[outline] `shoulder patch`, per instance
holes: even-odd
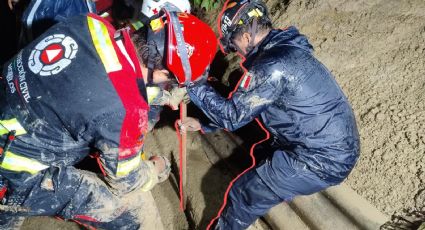
[[[240,88],[244,90],[248,90],[251,82],[252,78],[250,73],[246,73],[243,77],[239,85]]]
[[[122,69],[122,67],[112,43],[111,37],[109,35],[107,27],[100,21],[89,16],[87,17],[89,30],[96,50],[104,66],[107,73],[118,71]]]
[[[54,75],[59,73],[69,65],[71,64],[71,60],[75,58],[78,51],[78,45],[73,38],[70,37],[63,34],[54,34],[46,37],[38,43],[32,51],[29,57],[28,62],[29,69],[35,74],[42,76],[49,76]]]

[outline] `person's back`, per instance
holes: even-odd
[[[116,30],[104,19],[96,15],[78,16],[54,25],[20,52],[5,65],[4,76],[0,78],[0,145],[0,191],[9,188],[1,204],[9,210],[21,210],[16,212],[0,212],[0,228],[9,229],[23,216],[39,215],[58,216],[105,229],[139,229],[143,221],[139,211],[143,209],[143,200],[135,199],[130,204],[121,197],[131,192],[139,193],[149,191],[158,183],[167,179],[171,169],[170,163],[164,156],[153,156],[146,160],[142,159],[144,141],[148,126],[148,98],[145,82],[155,85],[167,82],[170,70],[181,81],[200,78],[205,69],[211,62],[216,49],[214,33],[209,26],[192,15],[161,9],[159,17],[151,20],[167,21],[161,27],[149,28],[147,34],[142,29],[131,34],[126,30]],[[98,163],[104,176],[77,169],[73,165],[89,154],[89,148],[98,151]],[[187,56],[179,57],[178,53],[183,54],[185,43],[194,47],[197,63],[196,68],[184,69],[192,73],[192,78],[184,78],[187,74],[182,73],[182,63],[188,63],[190,67],[192,62]],[[156,32],[182,38],[176,47],[172,39],[154,38],[146,35],[152,34],[154,28]],[[201,31],[208,38],[190,37],[194,31]],[[163,65],[165,58],[171,55],[178,61],[167,62],[167,68]],[[162,50],[167,52],[148,53],[152,50]],[[153,38],[158,43],[149,43]]]
[[[96,220],[105,219],[111,221],[118,216],[93,212],[93,206],[98,210],[110,205],[119,206],[119,197],[149,183],[148,190],[158,182],[153,164],[141,159],[141,150],[147,127],[148,105],[143,96],[144,86],[140,64],[128,34],[123,34],[121,41],[114,41],[114,29],[100,18],[94,15],[76,17],[55,25],[23,49],[10,61],[6,63],[1,83],[0,112],[0,142],[5,143],[0,164],[0,176],[7,181],[10,192],[5,205],[22,205],[25,199],[25,206],[31,209],[27,215],[41,215],[55,212],[67,219],[78,219],[82,215],[87,215]],[[88,155],[90,147],[99,150],[101,154],[101,166],[105,172],[108,185],[99,179],[94,180],[92,174],[77,170],[72,166]],[[125,221],[112,222],[103,226],[116,227],[125,226],[133,222],[130,218]],[[45,190],[55,192],[49,200],[43,200]],[[96,194],[102,196],[102,200],[84,200]],[[3,219],[4,215],[0,215],[0,226],[6,224]],[[31,189],[33,195],[29,199],[27,189]],[[72,200],[62,204],[73,196]]]
[[[99,127],[106,124],[110,116],[117,120],[124,119],[125,109],[117,91],[105,68],[93,42],[88,23],[96,23],[101,24],[95,19],[83,16],[77,17],[56,26],[35,40],[17,54],[10,63],[6,63],[4,75],[8,84],[6,96],[0,99],[7,102],[10,109],[2,112],[3,120],[17,118],[28,133],[14,141],[11,150],[16,150],[30,157],[38,159],[44,163],[56,165],[71,165],[78,161],[88,153],[88,143],[94,143]],[[138,92],[136,79],[129,79],[128,83],[134,81],[126,90],[133,91],[135,97],[134,102],[139,104],[141,109],[147,110],[147,106]],[[119,62],[118,57],[106,57],[116,62],[115,68],[134,71],[127,61]],[[124,82],[128,75],[123,74],[120,79]],[[121,124],[109,123],[108,125],[120,126]],[[102,51],[109,55],[107,47]],[[116,137],[109,137],[113,140],[117,140]],[[112,42],[109,48],[113,49]],[[40,153],[40,148],[45,150]],[[111,64],[108,68],[114,68]],[[124,59],[121,55],[119,59]]]
[[[292,27],[284,30],[272,30],[257,48],[248,54],[244,63],[245,68],[249,69],[248,75],[252,75],[251,87],[254,88],[253,94],[258,94],[260,98],[265,92],[255,92],[256,84],[269,84],[275,95],[274,100],[260,115],[267,128],[273,135],[276,141],[277,147],[283,149],[292,156],[305,163],[322,178],[332,183],[339,183],[348,175],[356,161],[359,151],[359,140],[354,115],[350,106],[345,96],[329,71],[312,55],[312,48],[305,36],[301,35],[296,28]]]

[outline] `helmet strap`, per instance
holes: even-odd
[[[255,44],[254,44],[256,36],[258,32],[258,24],[257,17],[254,17],[252,24],[249,29],[249,31],[251,39],[247,48],[247,53],[249,53],[255,46]]]
[[[190,83],[191,82],[192,74],[191,68],[187,51],[187,49],[183,34],[180,23],[178,17],[178,15],[174,12],[169,12],[170,20],[170,22],[172,26],[172,31],[170,32],[174,32],[174,34],[176,41],[177,50],[178,50],[181,62],[185,75],[185,85]]]

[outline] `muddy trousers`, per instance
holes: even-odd
[[[282,202],[288,202],[298,195],[309,195],[325,189],[331,185],[321,179],[307,168],[306,165],[290,157],[285,153],[281,151],[276,151],[271,158],[268,159],[256,168],[247,172],[236,181],[229,192],[227,204],[217,223],[215,229],[226,230],[233,230],[246,229],[258,218],[267,213],[270,208]]]
[[[17,207],[25,210],[20,210],[17,212],[0,211],[0,229],[14,229],[22,216],[57,216],[66,219],[71,219],[81,224],[98,228],[109,229],[139,229],[141,225],[136,216],[136,208],[140,209],[139,205],[133,203],[132,207],[123,203],[120,199],[111,192],[105,183],[98,176],[93,173],[76,169],[73,167],[66,167],[62,168],[50,168],[32,176],[29,175],[21,184],[15,184],[17,181],[13,179],[12,173],[1,170],[0,174],[7,175],[9,184],[8,186],[9,190],[3,203],[9,207]]]

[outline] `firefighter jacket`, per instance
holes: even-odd
[[[308,167],[323,179],[331,183],[339,183],[347,176],[353,167],[359,155],[359,138],[354,115],[349,103],[331,73],[312,55],[312,47],[305,36],[301,35],[295,27],[291,27],[285,30],[272,30],[260,44],[248,53],[243,64],[247,71],[239,82],[239,86],[230,98],[226,99],[220,96],[208,84],[195,84],[187,90],[191,99],[211,120],[216,126],[230,130],[235,130],[251,121],[256,117],[260,117],[268,130],[273,136],[278,147],[292,157],[304,162]]]
[[[145,98],[146,92],[137,55],[128,33],[115,31],[111,25],[103,19],[95,15],[90,14],[86,16],[78,16],[57,24],[52,27],[23,49],[4,66],[3,78],[1,79],[0,112],[0,136],[2,143],[12,129],[16,132],[16,138],[10,146],[8,152],[4,153],[0,168],[5,172],[22,172],[18,175],[33,174],[52,166],[58,167],[74,165],[88,155],[91,148],[99,149],[100,153],[100,162],[107,174],[106,181],[121,194],[153,182],[154,166],[149,162],[141,160],[141,152],[147,128],[148,120],[147,116],[149,108]]]

